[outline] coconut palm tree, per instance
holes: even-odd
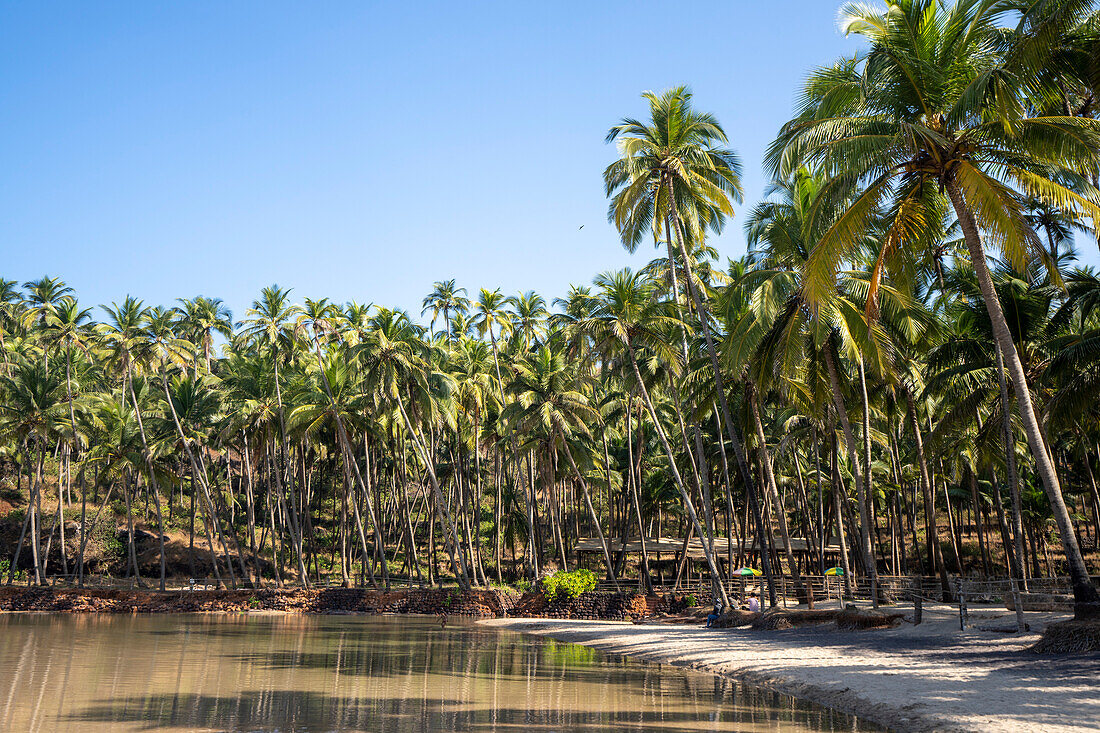
[[[751,472],[745,458],[743,445],[731,416],[703,293],[695,285],[687,241],[701,242],[707,228],[720,231],[726,218],[733,214],[733,202],[741,200],[740,162],[735,153],[727,147],[728,139],[719,122],[710,114],[695,111],[690,90],[680,86],[658,95],[648,91],[643,94],[649,105],[650,118],[648,123],[628,118],[610,129],[605,140],[617,143],[620,157],[604,170],[605,191],[611,199],[608,215],[619,231],[624,248],[632,252],[648,231],[658,243],[663,235],[668,253],[669,270],[674,278],[674,293],[681,287],[674,276],[679,265],[685,268],[683,283],[687,301],[693,305],[706,345],[723,419],[752,506],[758,539],[763,548],[765,529]]]
[[[192,299],[180,298],[180,317],[178,322],[182,335],[202,350],[202,360],[205,370],[209,374],[211,370],[211,357],[214,334],[219,334],[227,339],[233,337],[233,326],[232,313],[224,304],[221,299],[199,296]],[[194,361],[197,366],[198,360],[197,355]]]
[[[595,509],[588,485],[577,464],[570,446],[571,441],[592,437],[587,424],[598,422],[598,414],[581,390],[577,389],[577,375],[567,365],[562,353],[544,345],[533,357],[518,364],[516,378],[510,388],[517,398],[506,411],[518,430],[529,436],[538,436],[546,445],[549,454],[560,446],[582,490],[586,506],[599,540],[609,579],[618,587],[610,552]],[[547,465],[548,470],[553,471],[552,464]]]
[[[434,333],[434,327],[438,318],[442,313],[444,324],[444,332],[449,343],[450,340],[451,313],[459,313],[464,314],[468,312],[470,305],[469,299],[465,297],[466,292],[465,288],[457,287],[455,278],[436,282],[431,293],[422,302],[423,309],[421,315],[431,312],[430,326]]]
[[[463,588],[470,588],[470,582],[464,559],[459,549],[461,545],[456,527],[441,488],[432,454],[425,444],[422,431],[415,426],[406,404],[411,399],[420,404],[422,417],[426,411],[423,403],[430,400],[430,370],[424,357],[425,347],[414,327],[403,313],[382,308],[374,316],[375,327],[368,339],[356,349],[357,355],[363,359],[366,383],[387,403],[396,408],[415,450],[428,475],[432,489],[436,511],[446,530],[445,543],[455,577]]]
[[[807,261],[803,288],[807,301],[816,304],[829,299],[840,263],[850,258],[882,209],[892,212],[875,272],[888,265],[891,256],[929,222],[937,198],[945,194],[955,212],[998,344],[1019,399],[1017,403],[1038,473],[1051,502],[1069,564],[1078,617],[1100,614],[1100,595],[1090,581],[1061,490],[1061,485],[1038,420],[1024,369],[999,303],[987,261],[986,243],[1003,251],[1019,269],[1040,243],[1026,220],[1026,201],[1033,198],[1079,217],[1100,218],[1100,196],[1086,176],[1100,161],[1100,122],[1077,117],[1031,114],[1016,94],[1034,76],[1027,29],[1007,44],[998,25],[999,4],[960,0],[948,6],[931,0],[892,0],[878,7],[852,3],[843,8],[840,22],[845,33],[860,35],[869,45],[867,52],[812,73],[797,117],[786,124],[767,154],[768,169],[779,177],[806,163],[831,175],[827,196],[852,201],[821,237]]]
[[[304,562],[303,541],[297,506],[295,484],[295,474],[290,465],[291,460],[286,428],[286,412],[283,400],[280,373],[280,362],[293,352],[295,327],[294,320],[300,313],[300,307],[290,302],[290,290],[281,288],[276,284],[262,289],[260,299],[254,300],[245,320],[241,324],[241,336],[245,341],[268,351],[273,367],[281,454],[280,471],[276,473],[280,502],[289,504],[289,518],[292,542],[300,576],[308,588],[309,583],[307,570]]]
[[[12,582],[17,569],[25,535],[30,532],[35,584],[45,583],[46,558],[40,551],[39,537],[41,530],[40,510],[43,479],[43,466],[47,450],[61,437],[68,422],[64,380],[57,374],[49,374],[44,365],[36,361],[23,360],[15,364],[11,374],[0,378],[0,441],[17,446],[25,456],[24,464],[35,466],[34,480],[30,488],[28,504],[19,538],[9,572],[8,583]],[[59,491],[58,502],[63,501]]]
[[[638,364],[638,349],[643,347],[659,355],[663,362],[679,366],[675,349],[667,340],[666,329],[680,324],[669,304],[656,298],[654,284],[642,274],[625,270],[615,273],[603,273],[593,281],[599,291],[594,299],[591,316],[578,322],[578,328],[592,338],[599,348],[620,350],[625,352],[637,389],[641,395],[669,464],[669,470],[697,536],[703,541],[704,554],[723,604],[728,605],[728,598],[711,549],[689,493],[678,470],[676,458]],[[640,532],[643,537],[646,530],[640,525]]]

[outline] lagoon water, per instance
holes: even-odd
[[[437,621],[420,617],[229,616],[168,615],[128,616],[0,614],[0,731],[55,733],[122,731],[404,732],[437,731],[620,733],[626,731],[706,732],[711,731],[858,731],[875,729],[845,715],[717,677],[669,666],[618,659],[584,647],[453,621],[442,629]]]

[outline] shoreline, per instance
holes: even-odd
[[[926,609],[922,626],[906,624],[891,630],[839,631],[830,626],[764,631],[593,621],[526,618],[481,619],[478,624],[585,645],[612,654],[716,674],[828,707],[901,733],[964,731],[1035,733],[1100,730],[1100,655],[1042,656],[1026,651],[1041,636],[1039,627],[1062,618],[1058,615],[1030,618],[1034,631],[1020,635],[975,630],[959,631],[957,618],[948,607]]]

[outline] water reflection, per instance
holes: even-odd
[[[845,716],[721,679],[676,668],[612,658],[585,647],[454,623],[443,629],[429,619],[284,616],[168,616],[0,615],[0,730],[9,731],[323,731],[584,731],[592,733],[650,730],[675,732],[742,731],[871,730]]]

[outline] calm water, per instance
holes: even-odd
[[[431,619],[285,616],[188,616],[0,615],[0,731],[82,732],[87,731],[490,731],[618,733],[622,731],[871,731],[849,717],[715,677],[668,666],[626,661],[580,646],[453,622],[444,629]]]

